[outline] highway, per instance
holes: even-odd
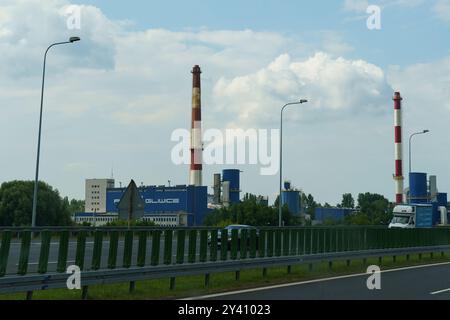
[[[381,272],[381,290],[369,290],[366,283],[369,275],[361,274],[324,279],[294,283],[223,293],[191,298],[188,300],[312,300],[450,300],[450,262],[423,266],[401,268],[393,270],[386,270]]]

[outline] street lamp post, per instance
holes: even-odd
[[[412,171],[411,166],[411,152],[412,138],[417,135],[425,134],[430,132],[430,130],[422,130],[424,131],[414,133],[410,135],[409,140],[409,175]]]
[[[287,106],[300,104],[307,103],[308,101],[304,99],[301,100],[297,102],[293,102],[285,104],[281,109],[280,126],[280,163],[279,184],[280,182],[279,189],[279,204],[278,202],[279,208],[279,227],[283,226],[282,225],[282,153],[283,145],[282,147],[283,125],[283,112],[284,110]]]
[[[46,60],[48,51],[53,47],[59,45],[68,44],[76,42],[82,40],[78,37],[72,37],[68,40],[70,41],[55,43],[49,46],[45,52],[44,58],[43,69],[42,81],[41,96],[40,113],[39,122],[38,143],[37,147],[36,170],[34,189],[33,201],[32,216],[32,227],[36,227],[36,219],[37,197],[38,189],[39,167],[40,152],[41,136],[42,121],[43,109],[43,104],[44,88],[45,80]]]
[[[430,132],[430,130],[422,130],[424,131],[414,133],[410,135],[409,140],[409,174],[408,176],[409,184],[411,183],[409,179],[410,179],[412,170],[411,162],[412,164],[411,156],[412,152],[411,154],[412,139],[414,136],[419,135],[426,134]],[[410,200],[410,196],[409,195],[409,199],[407,200]],[[411,190],[408,191],[411,192]],[[411,201],[407,201],[409,202]],[[411,189],[411,186],[410,187]]]

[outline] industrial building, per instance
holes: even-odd
[[[240,175],[241,171],[237,169],[226,169],[222,171],[222,175],[219,173],[214,174],[213,181],[213,193],[210,197],[211,202],[208,202],[208,208],[213,209],[223,207],[227,207],[233,204],[236,204],[240,202],[240,195],[241,191],[240,186]]]
[[[100,213],[106,213],[106,201],[107,203],[106,194],[106,190],[110,188],[114,188],[115,184],[114,179],[86,179],[85,184],[85,213],[93,213],[97,212]]]
[[[290,212],[292,214],[297,216],[301,214],[301,191],[292,187],[291,182],[287,181],[285,182],[284,183],[284,189],[282,190],[281,201],[282,206],[287,205]]]
[[[320,208],[315,208],[315,217],[314,222],[317,223],[323,223],[328,221],[339,222],[344,221],[345,217],[353,213],[354,213],[355,210],[350,208],[332,208],[318,207]]]
[[[448,194],[446,193],[439,192],[437,185],[437,176],[431,174],[428,179],[427,173],[413,172],[409,174],[409,188],[404,191],[404,198],[407,199],[407,203],[411,205],[427,205],[431,207],[433,212],[432,225],[447,225],[449,220],[448,207]]]
[[[196,64],[192,70],[192,82],[191,129],[191,162],[189,172],[189,185],[172,186],[139,186],[138,192],[144,205],[143,219],[161,226],[191,226],[202,225],[204,216],[208,213],[208,202],[207,187],[203,186],[202,175],[202,154],[203,150],[201,120],[201,68]],[[120,209],[119,205],[127,188],[116,188],[113,179],[87,179],[86,184],[86,205],[85,212],[76,214],[74,218],[75,222],[80,223],[86,222],[97,225],[103,225],[119,218]],[[239,170],[223,170],[223,182],[219,180],[219,185],[223,190],[223,197],[216,200],[227,204],[239,202]]]

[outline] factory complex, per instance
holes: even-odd
[[[76,223],[89,223],[100,226],[120,218],[127,217],[129,221],[134,217],[153,222],[157,225],[170,227],[179,226],[201,226],[206,215],[213,210],[241,202],[241,171],[237,169],[224,169],[221,174],[216,172],[213,177],[212,194],[208,194],[208,187],[203,185],[203,178],[202,173],[203,167],[202,156],[203,150],[201,117],[201,68],[197,65],[193,67],[190,155],[189,184],[170,186],[160,185],[136,186],[133,180],[128,187],[116,187],[114,179],[87,179],[85,187],[85,212],[76,214],[73,218]],[[402,129],[402,98],[399,92],[394,93],[394,118],[395,174],[393,175],[395,183],[395,200],[397,205],[410,204],[408,205],[430,206],[432,213],[432,226],[440,224],[448,224],[448,206],[446,193],[438,192],[436,176],[430,176],[429,181],[426,173],[409,172],[409,188],[404,189]],[[304,215],[301,190],[292,187],[291,182],[285,181],[281,196],[281,204],[287,206],[291,214],[298,216]],[[319,223],[329,220],[342,220],[348,215],[354,213],[355,209],[345,208],[317,208],[315,212],[315,222]],[[259,198],[261,202],[268,205],[268,198]]]
[[[137,197],[142,200],[143,210],[142,220],[151,221],[160,226],[198,226],[203,224],[203,220],[206,214],[215,209],[235,204],[240,202],[240,179],[241,171],[236,169],[225,169],[220,173],[214,174],[213,181],[213,193],[209,196],[207,186],[203,186],[203,173],[202,154],[203,150],[201,120],[201,68],[197,65],[193,68],[191,124],[191,145],[190,149],[191,159],[189,174],[189,184],[184,185],[168,186],[142,185],[137,188]],[[76,214],[74,218],[75,222],[80,223],[86,222],[100,226],[120,218],[119,209],[126,202],[131,202],[124,197],[129,186],[116,188],[114,179],[109,179],[87,179],[85,187],[85,212]],[[300,190],[292,190],[288,182],[283,197],[283,203],[287,203],[289,208],[293,214],[300,214]],[[268,199],[263,198],[261,201],[268,204]]]

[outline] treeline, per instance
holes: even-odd
[[[246,194],[242,202],[231,206],[227,208],[222,208],[214,210],[205,217],[204,222],[205,226],[212,226],[223,227],[232,224],[240,224],[258,226],[277,226],[279,223],[279,212],[278,207],[274,206],[274,207],[265,205],[259,203],[256,195]],[[301,223],[300,218],[291,214],[286,205],[282,210],[282,220],[285,226],[291,226],[298,225]]]
[[[344,221],[337,222],[330,219],[331,220],[324,221],[325,224],[338,224],[361,225],[387,225],[393,217],[392,213],[394,204],[390,203],[384,196],[379,194],[366,192],[366,193],[359,193],[356,202],[351,193],[346,193],[342,195],[342,200],[335,207],[340,208],[347,208],[354,209],[354,214],[348,215]],[[315,217],[315,209],[320,207],[327,208],[332,208],[333,206],[327,203],[323,204],[316,202],[311,194],[302,194],[302,202],[305,207],[305,213],[311,216],[313,220]]]
[[[0,226],[30,226],[32,218],[32,205],[33,199],[34,181],[13,181],[3,183],[0,187]],[[36,224],[39,226],[69,226],[73,224],[71,217],[75,212],[80,212],[84,211],[84,201],[78,200],[70,200],[66,197],[61,197],[58,190],[54,189],[45,182],[39,182],[38,188],[39,190],[38,194]]]
[[[226,208],[215,209],[205,217],[204,224],[208,226],[217,226],[221,227],[233,224],[240,224],[258,226],[278,226],[278,198],[274,201],[274,206],[263,205],[258,202],[258,197],[250,194],[246,194],[242,202]],[[393,205],[382,195],[370,193],[360,193],[356,201],[350,193],[347,193],[342,196],[342,201],[333,207],[354,209],[354,213],[347,216],[344,221],[336,221],[332,219],[322,222],[327,225],[385,225],[389,223],[392,218],[392,213]],[[315,220],[315,212],[316,208],[332,208],[333,206],[327,203],[323,204],[316,202],[314,198],[311,194],[301,194],[301,201],[305,215],[311,216],[311,220]],[[282,209],[282,221],[285,226],[308,225],[311,221],[303,220],[299,217],[292,214],[286,205]]]

